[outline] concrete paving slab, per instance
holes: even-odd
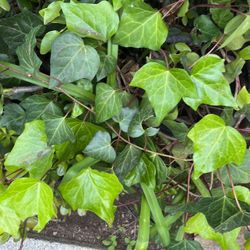
[[[45,241],[46,240],[31,239],[27,239],[24,241],[23,250],[98,250],[93,248],[84,247],[73,245],[60,243]],[[18,250],[20,246],[20,242],[15,243],[13,240],[9,240],[8,242],[2,245],[0,245],[0,250]]]

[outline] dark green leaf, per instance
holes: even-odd
[[[111,55],[107,55],[103,53],[101,53],[100,56],[100,64],[96,77],[98,82],[99,81],[101,80],[116,70],[116,59]]]
[[[224,29],[226,25],[234,16],[230,9],[218,8],[210,8],[210,13],[212,14],[212,18],[217,25],[221,28]]]
[[[111,138],[109,133],[98,131],[93,138],[84,150],[83,152],[89,156],[95,158],[95,159],[99,159],[106,162],[111,163],[115,160],[116,156],[116,153],[114,149],[111,145]]]
[[[100,61],[99,56],[96,50],[92,47],[84,44],[83,40],[78,36],[74,33],[66,32],[59,36],[55,41],[52,46],[51,53],[51,75],[50,82],[51,88],[62,83],[69,83],[83,78],[87,79],[92,80],[96,74],[98,70]]]
[[[123,188],[119,181],[115,175],[87,168],[82,170],[79,174],[67,182],[65,182],[59,186],[59,190],[65,200],[69,203],[71,207],[75,210],[79,208],[91,211],[98,215],[102,219],[106,221],[110,226],[114,219],[114,214],[116,207],[112,204],[122,190]]]
[[[4,113],[0,120],[0,126],[2,127],[6,127],[7,129],[17,131],[15,132],[20,133],[22,132],[25,120],[25,113],[23,109],[22,109],[20,105],[14,103],[12,104],[8,104],[4,106]]]
[[[199,242],[191,240],[181,240],[183,241],[176,242],[172,242],[168,247],[169,250],[203,250],[203,249]]]

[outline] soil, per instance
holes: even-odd
[[[138,214],[133,203],[135,203],[140,200],[140,197],[133,195],[127,195],[120,197],[119,202],[116,203],[118,207],[116,212],[114,224],[111,228],[103,221],[94,214],[89,212],[84,216],[80,216],[75,212],[68,216],[62,216],[50,222],[43,231],[38,234],[31,231],[28,236],[31,238],[37,238],[51,241],[75,244],[81,246],[103,249],[108,249],[103,245],[102,241],[105,240],[114,235],[117,237],[117,245],[115,249],[125,250],[128,246],[125,242],[125,238],[129,238],[131,240],[136,240],[138,225]],[[150,245],[149,249],[155,250],[157,249],[161,249],[161,247],[154,245]]]

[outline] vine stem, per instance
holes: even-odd
[[[139,228],[137,240],[135,248],[135,250],[147,250],[148,248],[149,239],[150,229],[150,208],[144,195],[143,194],[141,201],[141,208],[139,222]]]
[[[200,178],[196,179],[195,180],[193,176],[191,177],[192,181],[202,196],[203,197],[211,197],[211,195],[209,191],[205,185],[201,180]]]

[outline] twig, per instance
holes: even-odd
[[[220,173],[221,172],[217,171],[217,177],[220,182],[224,196],[226,196],[226,193],[223,182],[222,182]]]
[[[22,93],[26,93],[35,92],[43,90],[43,88],[39,86],[23,86],[21,87],[16,87],[8,89],[4,89],[3,94],[7,96],[9,96]]]

